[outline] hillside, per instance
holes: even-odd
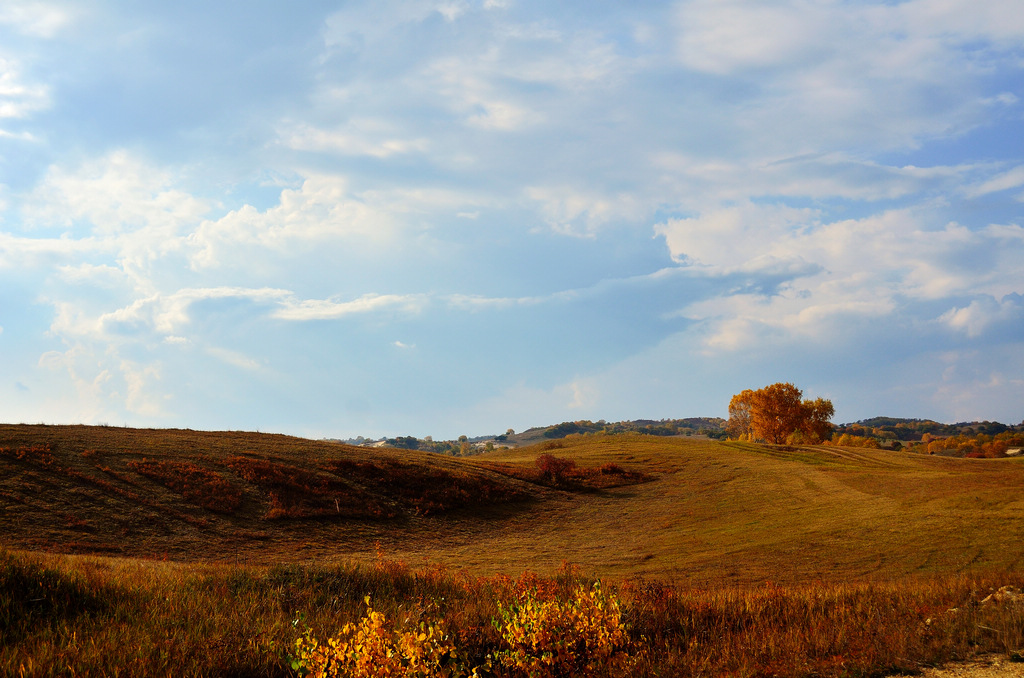
[[[1017,459],[950,459],[893,451],[774,447],[683,438],[630,435],[578,436],[462,459],[405,450],[372,449],[265,434],[120,429],[110,427],[0,426],[0,511],[5,518],[2,545],[14,548],[224,562],[324,562],[373,559],[377,548],[414,564],[434,562],[482,572],[554,571],[564,559],[599,574],[625,576],[637,574],[697,582],[885,578],[904,574],[957,572],[979,568],[1017,569],[1024,560],[1024,461]],[[537,481],[535,459],[544,452],[575,461],[580,467],[612,469],[603,487],[546,486]]]
[[[461,464],[451,458],[412,451],[375,450],[269,434],[234,432],[211,433],[180,430],[147,430],[78,426],[0,426],[0,506],[5,518],[5,541],[10,545],[36,549],[186,559],[300,559],[323,539],[366,547],[367,539],[394,533],[429,517],[474,509],[488,515],[498,515],[531,498],[531,485],[485,469]]]

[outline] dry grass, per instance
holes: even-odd
[[[237,567],[86,557],[0,553],[0,674],[39,676],[78,675],[290,676],[288,653],[305,627],[324,638],[364,615],[366,596],[396,629],[416,628],[420,622],[442,621],[457,649],[475,666],[506,648],[494,622],[503,606],[534,590],[544,599],[568,600],[591,581],[576,568],[565,568],[550,578],[535,575],[476,577],[440,568],[416,570],[386,558],[372,565]],[[1024,604],[981,602],[992,587],[1004,584],[1024,585],[1020,574],[911,578],[889,583],[711,588],[675,586],[635,578],[602,587],[620,600],[629,632],[629,676],[876,676],[908,671],[989,652],[1011,657],[1024,646]],[[592,675],[624,675],[599,667]],[[492,674],[519,677],[514,670]]]
[[[127,556],[256,563],[353,560],[373,562],[375,541],[408,562],[464,567],[478,574],[515,573],[528,569],[551,573],[566,559],[602,576],[643,576],[695,584],[879,580],[906,575],[958,573],[984,569],[1017,570],[1024,559],[1023,459],[952,459],[902,452],[833,448],[792,448],[632,435],[577,437],[471,458],[454,458],[413,451],[375,450],[266,434],[139,430],[97,427],[0,426],[0,507],[5,519],[3,543],[10,547],[67,552],[120,553]],[[586,482],[544,486],[535,460],[544,453],[574,462]],[[168,483],[174,469],[197,469],[193,480],[176,488]],[[228,490],[216,511],[216,478],[241,494],[237,507]],[[633,484],[595,489],[586,483],[625,479]],[[157,479],[143,475],[138,469],[165,470]],[[614,466],[623,474],[599,472]]]
[[[483,657],[499,642],[491,623],[499,601],[523,581],[557,587],[580,575],[557,571],[564,560],[576,563],[590,576],[617,583],[636,639],[651,646],[634,675],[882,675],[993,650],[1007,655],[1022,648],[1022,607],[978,605],[988,588],[1024,583],[1024,459],[948,459],[880,450],[770,446],[629,435],[580,437],[466,459],[395,450],[373,450],[264,434],[134,430],[100,427],[0,426],[0,546],[36,552],[3,556],[0,608],[0,675],[57,675],[289,675],[283,652],[297,632],[290,623],[299,614],[328,633],[360,615],[366,593],[393,620],[440,614],[472,655]],[[564,477],[574,482],[547,482],[536,462],[542,453],[573,462]],[[594,487],[606,476],[640,482],[612,487]],[[376,542],[392,557],[416,564],[413,569],[377,556]],[[527,569],[557,578],[519,579]],[[117,554],[113,559],[60,554]]]

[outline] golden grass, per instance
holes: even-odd
[[[386,558],[369,565],[243,567],[73,556],[0,552],[0,675],[51,676],[66,675],[291,676],[289,654],[306,628],[324,639],[366,614],[366,596],[398,632],[440,622],[450,631],[449,642],[475,667],[509,649],[506,633],[496,623],[510,604],[529,598],[570,601],[592,581],[575,568],[563,568],[552,578],[535,575],[476,577],[441,568],[413,569]],[[991,652],[1017,658],[1024,647],[1024,604],[983,602],[995,586],[1024,584],[1021,574],[909,578],[886,583],[778,585],[712,588],[677,586],[635,578],[602,585],[619,602],[629,635],[627,673],[598,665],[584,675],[675,676],[880,676]],[[590,651],[573,641],[572,626],[561,630],[577,657]],[[525,674],[496,665],[491,675],[517,678]]]
[[[438,563],[482,574],[554,571],[566,559],[602,577],[644,576],[693,584],[880,580],[912,574],[943,574],[992,569],[1016,571],[1024,560],[1024,459],[944,459],[905,452],[834,448],[793,448],[633,435],[575,437],[471,458],[454,458],[412,451],[376,450],[267,434],[140,430],[94,427],[0,426],[0,487],[0,505],[5,521],[2,543],[13,548],[240,563],[373,561],[376,541],[397,557],[413,563]],[[537,456],[547,453],[575,461],[579,468],[596,469],[611,464],[647,482],[611,488],[547,487],[535,481]],[[209,492],[185,496],[189,489],[138,473],[141,463],[165,469],[201,468],[239,491],[241,499],[234,511],[214,510]]]

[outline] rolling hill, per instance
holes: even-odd
[[[198,561],[255,563],[368,561],[379,550],[413,564],[440,563],[479,573],[552,572],[565,560],[605,577],[640,575],[695,583],[828,580],[845,581],[995,569],[1016,570],[1024,558],[1024,461],[1017,459],[952,459],[889,451],[783,447],[627,434],[576,436],[464,459],[406,450],[372,449],[270,434],[126,429],[110,427],[0,425],[0,510],[4,528],[0,544],[9,548]],[[546,452],[596,471],[574,483],[543,482],[533,462]]]

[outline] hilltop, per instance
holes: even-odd
[[[853,580],[988,568],[1016,569],[1024,557],[1024,504],[1018,490],[1024,482],[1024,463],[1019,459],[957,459],[883,450],[770,446],[695,438],[624,434],[575,436],[463,458],[407,450],[373,449],[269,434],[70,426],[0,426],[0,508],[5,518],[5,547],[198,561],[263,563],[373,560],[377,547],[413,563],[435,562],[483,573],[554,570],[566,559],[597,573],[617,576],[642,575],[699,581],[789,581],[819,578]],[[543,479],[536,463],[543,454],[591,471],[566,484]]]

